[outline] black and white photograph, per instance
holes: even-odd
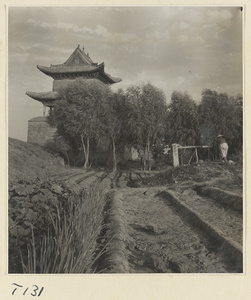
[[[243,157],[243,104],[244,100],[243,55],[243,6],[220,6],[22,6],[8,6],[8,241],[8,274],[170,274],[243,274],[244,270]],[[42,297],[44,287],[29,288],[15,282],[12,295],[25,293]]]

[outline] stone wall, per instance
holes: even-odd
[[[46,142],[52,140],[55,133],[57,129],[53,127],[47,122],[46,117],[37,117],[28,121],[28,135],[27,142],[37,144],[41,146],[45,146]]]

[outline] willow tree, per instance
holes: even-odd
[[[209,89],[205,89],[202,93],[202,99],[199,105],[199,119],[201,131],[206,137],[209,143],[213,142],[213,139],[219,134],[225,135],[228,141],[230,147],[229,150],[234,152],[238,151],[242,149],[242,134],[243,112],[243,102],[242,95],[238,95],[235,97],[231,97],[226,93],[218,93],[215,91]],[[205,130],[207,131],[207,135],[205,134]]]
[[[146,168],[150,170],[150,154],[152,150],[153,145],[157,139],[164,135],[165,127],[165,123],[167,108],[165,97],[163,91],[154,86],[150,82],[141,86],[132,86],[126,90],[126,95],[128,108],[127,124],[128,132],[131,136],[132,142],[137,148],[143,152],[142,154],[146,160],[147,164]]]
[[[104,134],[104,129],[101,121],[104,116],[104,112],[107,108],[107,102],[111,95],[111,92],[109,87],[96,80],[86,80],[80,79],[70,84],[60,91],[60,98],[62,99],[57,101],[50,117],[53,121],[57,128],[58,133],[66,137],[70,137],[72,138],[82,145],[85,161],[83,168],[85,169],[89,167],[90,143],[99,140]]]
[[[196,104],[193,100],[188,93],[185,93],[174,91],[171,96],[171,103],[168,108],[168,119],[169,131],[168,129],[170,143],[178,143],[184,145],[195,145],[199,138],[198,113],[198,109]]]
[[[111,146],[112,150],[113,171],[117,171],[117,151],[123,149],[125,142],[125,131],[127,130],[125,122],[125,117],[127,113],[125,102],[125,96],[123,91],[119,90],[111,95],[107,100],[106,105],[103,110],[103,115],[101,120],[104,136],[103,134],[102,140],[106,139],[106,143],[107,143]]]

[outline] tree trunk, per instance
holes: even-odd
[[[89,166],[89,137],[86,138],[86,146],[85,144],[83,135],[81,133],[81,139],[84,152],[85,160],[85,162],[83,168],[85,171]]]
[[[115,139],[114,137],[110,137],[112,138],[112,142],[113,156],[113,171],[116,172],[117,170],[117,166],[116,151]]]
[[[150,170],[151,170],[150,159],[150,138],[148,133],[147,146],[147,169]]]
[[[67,152],[66,151],[67,162],[67,166],[71,165],[70,164],[69,156]]]
[[[147,146],[144,146],[143,157],[143,169],[145,172],[148,168],[147,155]]]

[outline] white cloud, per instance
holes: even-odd
[[[58,58],[61,56],[64,61],[67,57],[72,52],[72,48],[68,49],[63,47],[48,47],[47,45],[38,43],[28,45],[24,43],[12,42],[9,46],[9,59],[20,59],[20,61],[25,62],[27,61],[28,56],[32,56],[32,61],[51,61],[51,55],[48,55],[48,52],[54,54],[52,55],[56,54]]]
[[[109,42],[113,44],[115,43],[117,44],[122,43],[122,44],[135,41],[137,38],[135,34],[123,32],[110,32],[102,25],[98,24],[95,30],[94,31],[97,35],[104,38],[105,42]]]
[[[29,54],[27,53],[22,53],[14,52],[10,54],[9,55],[9,60],[14,60],[12,61],[18,62],[18,64],[24,63],[27,62]]]
[[[119,43],[117,42],[126,43],[132,41],[136,39],[136,35],[134,34],[122,32],[110,32],[102,25],[98,24],[95,29],[91,29],[91,28],[85,26],[83,27],[78,26],[77,24],[60,22],[56,23],[41,22],[33,19],[28,19],[27,22],[35,26],[41,27],[45,29],[51,29],[66,30],[71,31],[75,33],[87,34],[92,35],[96,35],[105,39],[107,43],[108,42],[115,43],[113,42]]]
[[[27,23],[35,25],[38,25],[42,22],[37,21],[33,19],[29,19],[28,18]]]
[[[95,29],[95,33],[101,36],[106,37],[109,35],[109,34],[107,30],[104,26],[101,25],[97,25],[97,28]]]
[[[221,37],[221,35],[224,31],[224,29],[217,24],[215,23],[213,24],[207,24],[203,26],[203,30],[204,28],[206,35],[207,33],[209,40],[212,37],[216,39],[220,39]]]
[[[186,77],[180,76],[177,77],[177,82],[178,86],[181,85],[183,85],[186,81]]]
[[[43,28],[47,29],[48,27],[50,29],[54,26],[52,24],[45,22],[40,22],[40,24],[37,24]]]
[[[180,22],[179,24],[179,28],[182,30],[187,29],[190,25],[184,22]]]
[[[201,45],[205,43],[205,41],[202,37],[201,35],[196,35],[198,36],[194,36],[191,38],[191,42],[198,46],[199,45]]]
[[[207,14],[208,17],[211,22],[222,22],[227,21],[232,19],[233,15],[230,11],[225,9],[225,10],[220,9],[214,10],[208,9]]]
[[[189,36],[185,35],[179,35],[178,37],[179,41],[183,43],[188,41],[189,40]]]
[[[161,32],[159,29],[154,30],[150,31],[150,29],[145,36],[148,40],[152,41],[156,41],[160,40],[159,41],[164,39],[166,43],[170,38],[170,34],[168,29],[166,28],[162,28]]]
[[[48,29],[46,28],[53,29],[51,28],[57,29],[70,30],[77,33],[86,33],[93,34],[93,30],[87,27],[79,27],[77,24],[60,22],[56,23],[54,23],[42,22],[31,19],[28,19],[27,22],[34,25],[35,26],[39,26],[43,28]]]

